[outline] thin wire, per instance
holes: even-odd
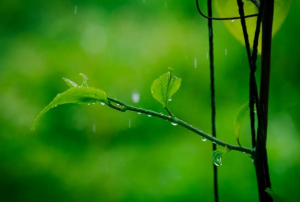
[[[215,123],[216,117],[215,96],[215,88],[214,69],[214,56],[213,37],[213,28],[212,21],[213,19],[211,18],[212,14],[212,4],[211,0],[207,0],[208,14],[209,17],[208,20],[208,24],[209,44],[209,51],[210,71],[210,79],[211,99],[211,105],[212,113],[211,117],[212,125],[212,136],[216,138],[216,127]],[[213,172],[214,177],[213,182],[214,180],[214,190],[215,202],[219,202],[218,185],[218,172],[217,167],[214,163],[213,166],[214,174]],[[214,152],[217,149],[216,144],[212,144],[213,148],[212,148]],[[199,8],[198,4],[198,0],[197,1],[197,7]]]
[[[209,14],[208,16],[203,13],[202,12],[199,6],[199,4],[198,0],[196,0],[196,4],[199,14],[201,15],[205,18],[213,20],[232,20],[241,19],[241,17],[231,17],[221,18],[211,17]],[[255,17],[259,15],[257,14],[253,14],[251,15],[247,15],[243,17],[246,18]]]

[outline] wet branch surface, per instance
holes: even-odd
[[[174,116],[170,116],[150,110],[149,110],[128,105],[116,99],[111,98],[107,97],[109,101],[108,106],[121,112],[132,111],[149,115],[160,118],[167,121],[171,122],[171,123],[180,125],[185,128],[209,140],[216,144],[224,147],[226,146],[228,150],[233,150],[243,152],[252,155],[253,151],[249,148],[241,147],[229,144],[218,139],[214,137],[207,133],[206,133],[195,127],[190,124],[186,123],[185,121],[181,120]]]

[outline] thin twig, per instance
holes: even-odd
[[[250,78],[249,87],[250,85],[249,99],[250,117],[251,121],[250,125],[251,125],[252,148],[255,148],[256,143],[256,139],[255,120],[254,106],[255,104],[255,93],[253,92],[257,91],[255,76],[255,69],[253,72],[252,63],[252,59],[251,55],[249,39],[247,30],[244,12],[244,7],[243,9],[244,3],[241,1],[243,0],[237,0],[237,2],[239,9],[239,13],[241,17],[241,22],[244,38],[244,40],[246,48],[249,66],[250,68]],[[255,89],[256,87],[256,91]]]
[[[252,155],[253,151],[249,148],[241,147],[229,144],[218,139],[212,136],[189,124],[175,117],[164,115],[163,113],[159,113],[154,111],[144,109],[135,107],[134,106],[130,106],[116,99],[111,98],[107,97],[110,103],[108,106],[119,111],[125,112],[126,111],[132,111],[149,115],[163,119],[173,123],[176,123],[197,134],[213,142],[218,145],[225,147],[226,146],[229,150],[233,150],[243,152]],[[112,105],[112,103],[120,104],[118,106]],[[117,107],[118,109],[115,108]]]

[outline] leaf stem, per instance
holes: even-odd
[[[128,111],[132,111],[141,113],[149,115],[160,118],[167,121],[174,122],[191,131],[213,142],[218,145],[225,147],[226,146],[229,150],[233,150],[243,152],[252,155],[253,151],[249,148],[241,147],[229,144],[218,139],[214,137],[187,123],[182,120],[179,119],[174,116],[168,116],[162,113],[159,113],[151,110],[147,110],[142,108],[138,108],[133,106],[130,106],[116,99],[111,98],[107,97],[110,103],[107,105],[112,108],[123,112]],[[115,103],[120,105],[116,106],[111,103]]]

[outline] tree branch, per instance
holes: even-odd
[[[107,97],[109,101],[108,106],[119,111],[125,112],[126,111],[132,111],[149,115],[160,118],[164,120],[166,120],[172,123],[175,123],[182,126],[187,129],[211,141],[214,143],[224,147],[226,146],[229,150],[233,150],[238,151],[252,155],[253,151],[249,148],[241,147],[229,144],[218,139],[206,133],[205,133],[199,129],[175,117],[164,115],[163,113],[159,113],[154,111],[144,109],[135,107],[134,106],[130,106],[116,99],[111,98]]]

